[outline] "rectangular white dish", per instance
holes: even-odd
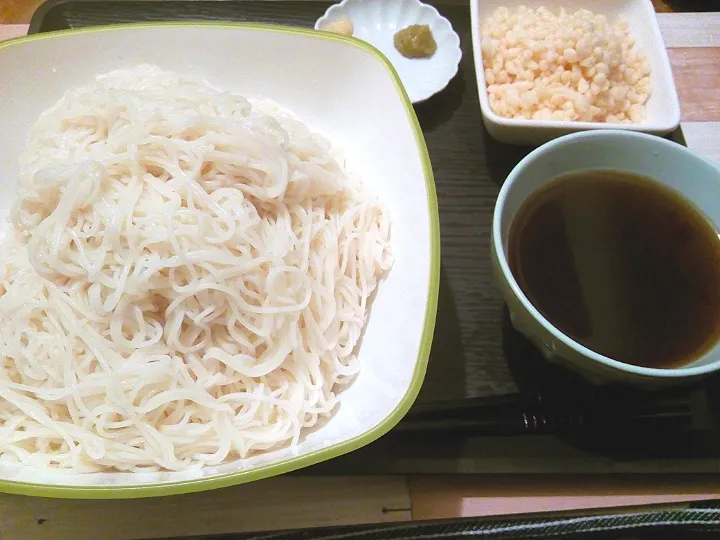
[[[659,135],[664,135],[676,129],[680,122],[679,102],[668,56],[659,28],[656,15],[651,0],[608,0],[602,2],[587,0],[471,0],[471,9],[473,52],[481,110],[485,124],[492,137],[502,142],[516,144],[538,145],[565,134],[592,129],[617,129],[638,131]],[[647,54],[651,63],[651,75],[652,93],[646,105],[646,120],[638,124],[530,120],[504,118],[494,113],[489,105],[481,48],[481,25],[499,7],[516,8],[523,5],[536,9],[542,6],[556,13],[562,8],[570,13],[585,8],[614,20],[620,13],[627,19],[631,33],[636,38],[636,46]]]

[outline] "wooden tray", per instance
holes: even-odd
[[[445,90],[416,107],[433,164],[439,203],[442,244],[442,264],[437,324],[429,368],[417,405],[395,431],[370,447],[311,469],[316,472],[407,473],[428,472],[427,461],[439,455],[452,454],[478,440],[500,435],[560,435],[569,446],[625,462],[650,458],[710,458],[720,455],[711,399],[706,383],[647,395],[623,388],[595,389],[574,375],[546,364],[537,351],[511,327],[506,309],[493,280],[489,255],[492,212],[500,186],[513,166],[532,149],[499,144],[486,133],[481,117],[472,55],[469,8],[466,1],[448,0],[435,3],[459,33],[464,55],[457,75]],[[224,20],[268,22],[311,27],[330,3],[307,1],[55,0],[42,5],[31,21],[30,33],[94,25],[141,21],[178,20]],[[680,129],[669,138],[684,143]]]
[[[205,538],[214,534],[365,523],[392,522],[466,516],[566,511],[577,517],[577,509],[657,504],[686,506],[682,501],[717,498],[720,461],[716,458],[665,458],[624,461],[608,459],[604,454],[585,450],[558,437],[537,435],[530,437],[473,437],[424,439],[423,447],[412,446],[410,437],[403,436],[399,446],[383,440],[385,455],[374,445],[337,461],[336,470],[347,474],[375,472],[450,473],[454,476],[392,477],[364,476],[349,477],[287,476],[232,488],[182,496],[146,500],[100,501],[52,500],[0,494],[0,536],[7,539],[70,540],[188,537]],[[720,14],[662,14],[658,16],[677,82],[683,113],[683,130],[689,147],[720,161],[720,39]],[[0,26],[0,39],[25,34],[26,25]],[[705,411],[705,393],[698,393],[695,406]],[[72,20],[72,6],[66,3],[63,10],[65,20]],[[456,473],[510,473],[506,475],[460,475]],[[43,13],[59,4],[45,4]],[[444,0],[433,2],[445,11]],[[43,20],[35,17],[35,31]],[[462,35],[464,47],[469,44],[467,35]],[[580,475],[576,473],[606,473],[601,475]],[[255,533],[254,538],[273,536]]]

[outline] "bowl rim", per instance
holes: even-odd
[[[480,4],[483,0],[471,0],[472,44],[480,105],[485,121],[501,126],[512,128],[541,128],[574,132],[579,130],[608,129],[622,131],[649,132],[662,134],[671,132],[680,125],[681,117],[680,103],[668,53],[651,0],[629,0],[642,6],[648,16],[653,38],[649,46],[657,56],[662,67],[662,84],[669,90],[668,106],[671,110],[667,122],[650,122],[635,124],[576,121],[547,121],[527,119],[506,118],[498,115],[490,107],[484,71],[484,62],[482,56],[480,27],[482,23],[480,19]],[[516,2],[514,6],[518,6],[523,2]]]
[[[160,483],[112,486],[83,486],[29,482],[6,479],[0,480],[0,492],[15,494],[56,498],[99,499],[117,499],[177,495],[227,487],[275,476],[306,467],[334,458],[358,449],[378,439],[392,429],[405,415],[416,399],[423,382],[428,363],[435,325],[439,291],[440,261],[440,234],[437,196],[432,168],[424,136],[410,99],[396,71],[389,60],[374,46],[358,39],[307,28],[272,24],[224,21],[174,21],[170,22],[132,23],[56,31],[13,38],[0,42],[0,54],[10,48],[41,40],[54,40],[79,34],[106,33],[120,33],[130,30],[147,30],[157,28],[186,28],[231,29],[300,35],[308,38],[328,40],[361,49],[375,58],[387,71],[400,98],[410,124],[422,168],[429,211],[429,232],[430,250],[429,275],[423,327],[417,359],[408,388],[398,404],[383,420],[362,434],[301,456],[296,456],[248,470],[241,470],[207,478]]]
[[[542,145],[531,152],[516,165],[507,177],[501,188],[494,210],[492,224],[492,245],[497,255],[497,261],[503,277],[513,294],[520,302],[525,310],[557,341],[577,352],[590,361],[596,362],[617,371],[648,378],[667,380],[695,377],[720,370],[720,359],[704,365],[693,367],[682,367],[670,369],[652,368],[628,364],[598,353],[582,345],[565,334],[549,321],[532,303],[521,289],[510,268],[503,240],[502,221],[508,195],[516,179],[542,155],[580,139],[642,139],[657,145],[661,149],[672,149],[689,154],[694,159],[708,164],[716,169],[720,179],[720,166],[684,146],[657,136],[636,131],[620,130],[591,130],[564,135]]]
[[[417,104],[425,101],[444,90],[458,73],[463,54],[460,37],[448,18],[446,17],[433,5],[425,3],[420,0],[384,0],[384,4],[408,2],[417,6],[421,9],[428,11],[436,18],[439,23],[444,25],[449,29],[453,39],[453,52],[455,53],[451,61],[445,63],[452,68],[448,73],[447,80],[438,78],[438,83],[433,90],[430,90],[413,99],[412,102]],[[325,23],[333,21],[335,17],[344,15],[347,6],[353,4],[364,5],[364,0],[341,0],[340,2],[330,5],[323,14],[318,18],[314,24],[314,30],[324,32],[328,31],[321,28]]]

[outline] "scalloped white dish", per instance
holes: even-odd
[[[325,30],[328,24],[343,19],[349,19],[353,26],[353,36],[373,45],[388,58],[397,71],[412,102],[416,103],[425,100],[445,88],[456,74],[461,57],[460,40],[449,21],[433,7],[416,0],[343,0],[341,3],[331,6],[315,25],[315,30]],[[414,24],[428,25],[437,44],[437,50],[431,58],[409,59],[401,55],[394,47],[393,39],[396,32]]]

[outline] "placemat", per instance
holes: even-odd
[[[575,375],[547,364],[533,347],[513,329],[492,275],[490,256],[491,217],[499,188],[510,169],[532,149],[505,145],[492,140],[484,128],[480,111],[473,63],[469,9],[466,1],[447,0],[434,3],[459,33],[463,55],[458,73],[445,90],[416,107],[431,157],[436,182],[441,225],[442,263],[437,323],[428,372],[418,402],[406,419],[389,435],[363,451],[320,466],[318,470],[368,472],[381,462],[384,451],[403,452],[420,458],[462,446],[468,436],[508,435],[522,433],[563,435],[576,446],[616,458],[717,456],[720,449],[716,434],[711,395],[705,389],[716,381],[649,394],[621,388],[593,388]],[[30,32],[139,21],[178,20],[223,20],[269,22],[311,27],[330,3],[306,1],[55,0],[42,5],[33,18]],[[683,144],[680,129],[669,137]]]

